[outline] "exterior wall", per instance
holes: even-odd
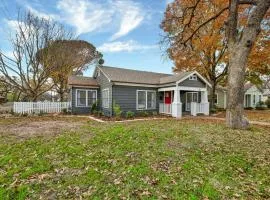
[[[247,95],[251,95],[251,99],[250,103],[251,101],[250,107],[251,107],[255,108],[257,104],[260,100],[260,95],[261,97],[261,102],[263,99],[263,95],[261,91],[255,86],[253,86],[247,90],[245,94],[245,96]],[[246,98],[244,98],[244,105],[246,108]]]
[[[217,87],[216,92],[217,96],[217,100],[216,107],[226,109],[226,98],[227,92],[221,89],[218,89]],[[210,102],[211,95],[212,93],[210,88],[208,91],[208,101]]]
[[[96,79],[100,87],[100,96],[99,101],[101,110],[104,114],[104,115],[108,116],[112,116],[112,84],[108,79],[103,73],[104,72],[100,71],[100,75],[96,77]],[[109,91],[109,108],[103,108],[102,105],[102,92],[104,89],[108,89]]]
[[[191,87],[195,87],[204,88],[206,87],[206,84],[198,77],[197,76],[197,80],[189,80],[189,78],[185,79],[185,80],[179,83],[179,86]]]
[[[122,111],[124,112],[131,111],[136,113],[137,112],[145,112],[143,111],[149,112],[158,111],[159,99],[159,94],[157,90],[157,88],[142,87],[130,86],[123,86],[113,85],[112,88],[112,94],[113,104],[114,102],[120,106]],[[156,109],[138,110],[136,109],[137,97],[137,90],[152,90],[156,91]]]
[[[93,90],[97,90],[97,99],[99,99],[100,93],[99,89],[95,88],[92,88],[88,87],[90,88],[80,87],[72,87],[70,91],[69,99],[71,102],[72,107],[71,108],[71,112],[75,114],[87,114],[91,113],[91,106],[89,107],[77,107],[76,102],[76,90],[79,89],[86,90],[84,89],[88,90],[86,89]]]

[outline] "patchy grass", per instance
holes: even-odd
[[[270,110],[245,110],[244,113],[247,118],[252,121],[254,121],[265,122],[270,123]],[[225,118],[226,114],[225,112],[222,112],[216,115],[216,117],[218,117]]]
[[[222,123],[204,120],[176,120],[170,119],[153,121],[121,123],[101,123],[75,118],[60,119],[73,124],[73,120],[81,123],[77,130],[64,130],[59,134],[54,134],[50,138],[46,135],[18,141],[15,135],[1,134],[0,145],[0,199],[73,199],[77,198],[88,199],[208,199],[270,199],[270,194],[270,129],[258,127],[254,127],[250,130],[229,130]],[[9,126],[13,124],[2,119],[0,124]],[[40,118],[40,121],[45,122],[52,119]]]

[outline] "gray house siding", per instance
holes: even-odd
[[[112,116],[112,84],[104,74],[101,70],[100,73],[100,75],[96,77],[96,79],[100,87],[100,96],[99,101],[101,110],[104,114],[104,115],[108,116]],[[102,92],[104,89],[108,89],[109,91],[109,107],[107,108],[103,108],[102,105]]]
[[[157,111],[158,109],[159,98],[159,94],[156,88],[129,86],[121,86],[113,85],[112,88],[112,94],[113,102],[114,102],[120,106],[122,111],[124,112],[131,111],[136,113],[141,112],[145,112],[143,111],[150,112]],[[137,90],[152,90],[156,91],[156,109],[138,110],[136,109],[137,97]]]
[[[77,89],[88,90],[97,90],[97,99],[101,98],[100,97],[100,92],[98,88],[93,88],[77,87],[72,87],[70,91],[71,98],[70,96],[71,104],[71,112],[75,114],[87,114],[91,113],[91,106],[87,107],[77,107],[76,102],[76,91]]]
[[[190,87],[194,87],[205,88],[206,86],[206,84],[198,77],[197,76],[197,80],[189,80],[189,78],[188,78],[183,81],[179,83],[179,86]]]

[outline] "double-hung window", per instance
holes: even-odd
[[[97,100],[97,91],[95,90],[89,90],[81,89],[77,89],[76,92],[76,106],[79,107],[89,107],[93,105]]]
[[[156,92],[151,90],[137,90],[137,98],[136,100],[137,110],[143,110],[152,109],[156,109]]]
[[[106,89],[102,90],[102,107],[105,108],[109,108],[109,89]]]

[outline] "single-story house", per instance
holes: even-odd
[[[244,101],[244,106],[245,108],[249,108],[250,107],[255,108],[257,104],[261,101],[263,101],[263,91],[255,85],[250,83],[246,83],[244,87],[245,92]],[[227,88],[225,87],[217,86],[216,90],[216,94],[215,98],[216,100],[215,102],[217,107],[220,108],[226,109],[227,101]],[[210,95],[210,90],[209,93]]]
[[[74,76],[69,77],[68,83],[70,88],[70,99],[72,103],[72,113],[90,113],[92,105],[96,102],[98,102],[99,108],[106,116],[113,116],[114,105],[119,105],[122,111],[125,112],[131,111],[135,113],[142,112],[156,112],[171,115],[178,118],[185,114],[197,115],[199,113],[209,115],[208,91],[207,88],[212,86],[207,80],[196,71],[173,74],[156,73],[152,72],[142,71],[120,68],[104,66],[97,66],[94,71],[93,76],[94,77]]]

